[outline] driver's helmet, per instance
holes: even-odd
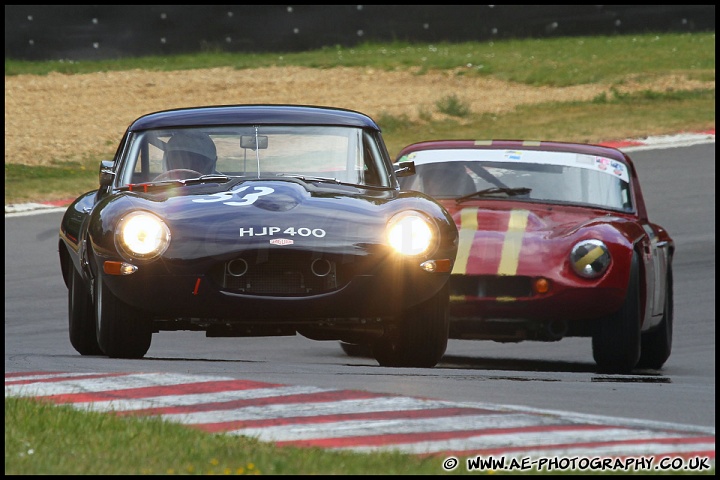
[[[165,170],[184,169],[190,169],[205,174],[214,173],[217,156],[216,146],[210,137],[205,133],[193,131],[182,131],[173,135],[167,143],[164,161]]]
[[[451,161],[452,162],[435,163],[420,165],[418,168],[423,183],[421,191],[431,196],[446,197],[458,197],[472,193],[476,191],[474,182],[463,163]]]

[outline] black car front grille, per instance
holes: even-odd
[[[216,266],[211,273],[211,277],[223,290],[256,295],[285,295],[292,296],[313,295],[336,290],[346,282],[341,263],[330,257],[304,252],[284,251],[264,252],[250,252]]]
[[[510,297],[529,297],[533,295],[530,277],[520,276],[481,276],[451,275],[449,286],[451,295],[463,295],[485,298]]]

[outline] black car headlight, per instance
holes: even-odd
[[[165,252],[169,245],[170,239],[170,231],[165,222],[152,213],[144,211],[137,211],[125,215],[118,223],[115,234],[115,242],[118,249],[130,258],[147,260],[155,258]]]
[[[394,250],[403,255],[411,256],[425,254],[430,252],[435,247],[438,235],[437,228],[432,220],[428,218],[420,212],[412,211],[406,211],[394,215],[389,221],[387,225],[387,240]]]
[[[579,276],[586,278],[596,278],[604,274],[608,268],[611,262],[611,257],[607,247],[602,241],[594,239],[588,239],[577,243],[572,249],[570,256],[570,262],[573,269]]]

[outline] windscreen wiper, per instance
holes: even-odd
[[[307,182],[317,182],[334,183],[338,184],[342,183],[335,178],[329,177],[324,177],[308,175],[296,174],[282,174],[276,174],[278,176],[295,178]]]
[[[199,177],[195,177],[184,179],[178,179],[170,180],[170,182],[179,183],[183,185],[200,184],[200,183],[213,182],[217,181],[222,183],[226,182],[231,179],[229,176],[222,174],[206,174]]]
[[[457,198],[456,201],[458,204],[471,199],[474,197],[481,197],[499,194],[505,194],[511,197],[519,195],[526,195],[531,192],[531,188],[523,187],[512,188],[496,187],[491,187]]]
[[[206,174],[199,177],[195,177],[186,179],[168,179],[156,181],[145,182],[134,184],[129,184],[126,186],[129,191],[142,190],[147,191],[148,188],[165,186],[173,184],[179,184],[184,186],[212,182],[224,183],[230,180],[231,177],[223,174]]]

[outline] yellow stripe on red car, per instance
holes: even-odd
[[[500,244],[501,226],[498,221],[501,217],[492,215],[488,216],[489,211],[476,208],[465,208],[460,211],[459,234],[459,242],[458,251],[452,274],[465,276],[468,272],[468,264],[472,263],[470,270],[474,273],[497,271],[497,275],[517,275],[520,255],[530,213],[528,210],[514,210],[505,213],[507,220],[507,228]],[[498,297],[496,301],[505,302],[514,301],[515,297]],[[457,296],[450,299],[457,301],[463,300],[465,296]],[[490,230],[478,232],[479,226]],[[498,266],[492,268],[493,263]],[[473,250],[475,256],[471,257]]]
[[[473,244],[476,232],[478,228],[478,208],[465,208],[461,210],[461,224],[459,230],[459,241],[458,250],[455,263],[451,274],[465,274],[466,272],[471,249]]]
[[[498,269],[498,275],[515,275],[517,271],[522,243],[528,220],[529,210],[511,210],[508,228],[503,245],[500,263]]]
[[[528,221],[530,211],[524,210],[515,210],[508,212],[507,229],[503,238],[502,245],[497,244],[491,236],[478,234],[478,227],[490,229],[490,232],[499,232],[492,217],[486,218],[488,211],[484,210],[485,216],[479,212],[478,207],[465,208],[460,211],[459,240],[458,252],[452,273],[463,275],[468,273],[468,263],[473,261],[473,270],[478,269],[480,261],[486,267],[480,267],[484,272],[492,263],[497,262],[497,275],[513,275],[517,273],[521,248]],[[479,223],[478,216],[491,222],[489,226],[485,220]],[[471,252],[474,248],[476,257],[471,259]]]

